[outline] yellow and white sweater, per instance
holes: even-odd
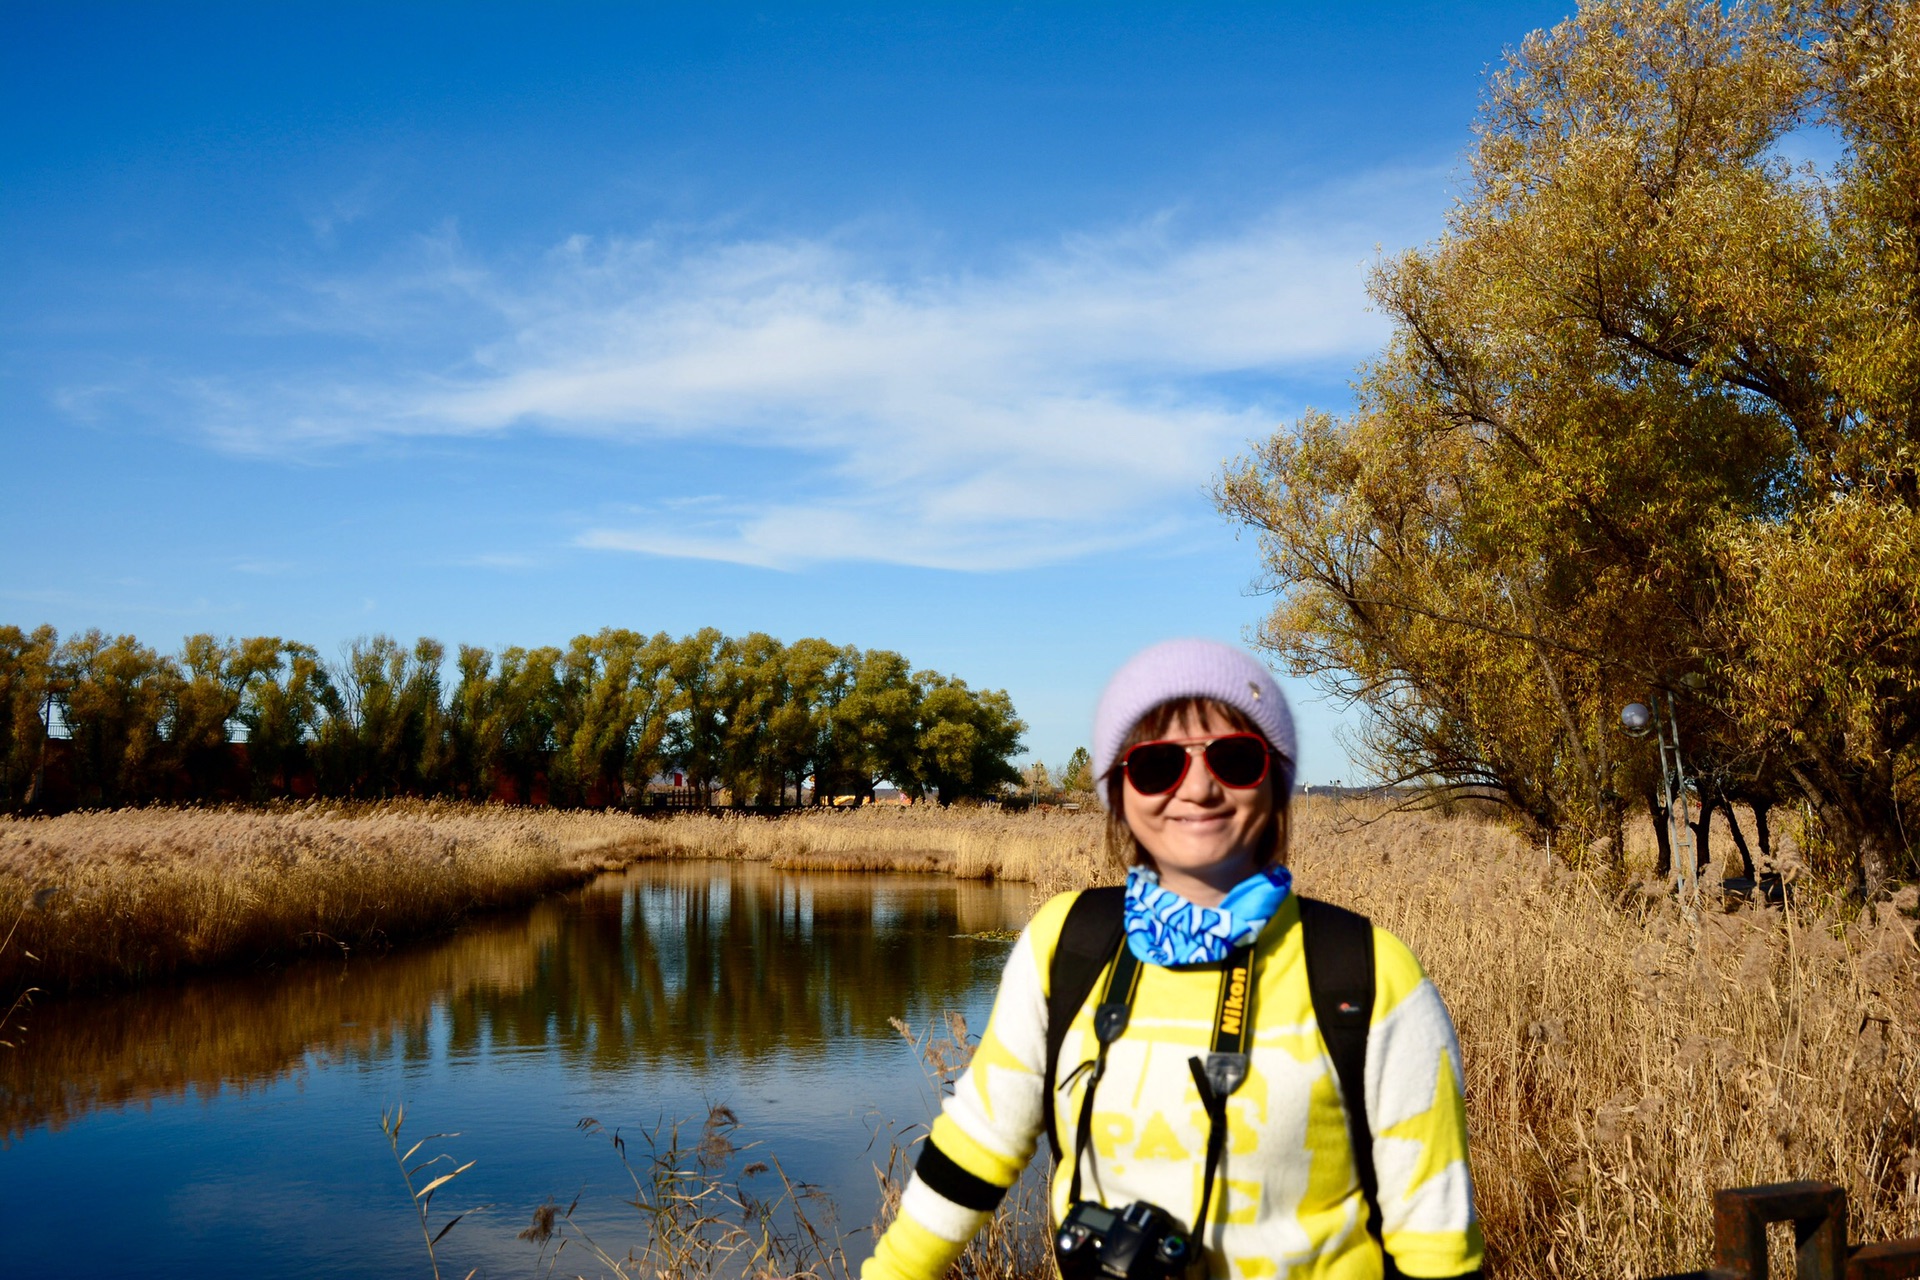
[[[1306,975],[1297,898],[1289,897],[1261,935],[1255,951],[1254,1029],[1248,1078],[1228,1100],[1229,1136],[1204,1237],[1214,1280],[1375,1280],[1384,1273],[1381,1252],[1367,1232],[1365,1199],[1356,1178],[1337,1077],[1317,1027]],[[1385,1244],[1402,1274],[1426,1278],[1464,1276],[1481,1266],[1482,1242],[1468,1163],[1459,1049],[1451,1021],[1436,990],[1404,943],[1375,928],[1376,993],[1364,1070]],[[1143,965],[1128,1029],[1109,1049],[1106,1074],[1096,1095],[1081,1194],[1114,1207],[1145,1199],[1188,1221],[1200,1204],[1208,1121],[1186,1063],[1210,1047],[1220,976],[1215,969],[1177,970]],[[930,1135],[947,1189],[980,1206],[1017,1180],[1045,1127],[1043,1088],[1048,973],[1073,894],[1063,894],[1041,907],[1009,956],[989,1025]],[[861,1280],[938,1280],[989,1215],[933,1189],[916,1173]],[[1056,1122],[1065,1154],[1052,1183],[1052,1216],[1064,1215],[1081,1094],[1089,1074],[1072,1070],[1096,1052],[1091,1022],[1104,977],[1076,1015],[1061,1047]]]

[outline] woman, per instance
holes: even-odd
[[[1483,1252],[1467,1159],[1458,1044],[1440,997],[1402,942],[1336,909],[1309,902],[1305,929],[1287,864],[1288,808],[1297,754],[1290,712],[1269,671],[1242,651],[1209,641],[1177,640],[1150,647],[1123,666],[1104,691],[1095,720],[1094,772],[1109,811],[1108,846],[1129,869],[1120,920],[1125,934],[1058,1040],[1057,1074],[1047,1069],[1050,985],[1093,910],[1065,893],[1041,907],[1010,955],[988,1028],[924,1147],[895,1219],[863,1271],[863,1280],[938,1280],[1053,1128],[1060,1140],[1050,1208],[1061,1230],[1062,1268],[1082,1275],[1113,1215],[1073,1205],[1157,1205],[1175,1238],[1158,1257],[1165,1275],[1199,1263],[1221,1280],[1294,1277],[1463,1276],[1477,1274]],[[1327,996],[1344,968],[1362,973],[1354,1027],[1333,1026],[1357,1004]],[[1330,926],[1315,923],[1332,915],[1361,925],[1348,952],[1329,949]],[[1365,1105],[1351,1116],[1342,1099],[1361,1095]],[[1078,995],[1063,978],[1059,999]]]

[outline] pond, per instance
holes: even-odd
[[[637,1165],[677,1121],[688,1144],[716,1104],[738,1116],[731,1140],[831,1196],[852,1257],[865,1256],[879,1192],[873,1170],[896,1138],[932,1115],[935,1088],[889,1019],[924,1027],[952,1009],[982,1028],[1011,939],[1030,911],[1028,887],[920,876],[799,874],[740,864],[643,863],[517,915],[483,920],[438,943],[97,998],[43,1003],[29,1012],[23,1045],[0,1051],[0,1197],[17,1223],[4,1250],[8,1276],[365,1277],[430,1274],[422,1237],[381,1124],[383,1112],[405,1103],[404,1143],[446,1132],[423,1151],[474,1165],[433,1197],[432,1226],[478,1205],[440,1244],[442,1275],[535,1275],[538,1249],[515,1236],[551,1196],[616,1257],[640,1236],[614,1132]],[[593,1275],[588,1257],[563,1262]]]

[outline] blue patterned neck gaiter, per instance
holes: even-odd
[[[1273,865],[1236,885],[1214,909],[1200,906],[1161,886],[1155,871],[1138,865],[1129,870],[1125,896],[1124,923],[1129,949],[1141,962],[1166,967],[1223,961],[1235,946],[1253,941],[1284,902],[1291,888],[1291,873],[1285,866]]]

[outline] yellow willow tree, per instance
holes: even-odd
[[[1920,189],[1920,18],[1910,4],[1730,5],[1608,0],[1527,39],[1491,80],[1467,186],[1438,242],[1382,263],[1370,287],[1395,336],[1362,373],[1350,415],[1311,415],[1227,468],[1216,495],[1227,513],[1259,530],[1276,604],[1261,639],[1292,665],[1373,709],[1364,744],[1385,776],[1493,791],[1543,828],[1606,836],[1616,859],[1625,797],[1648,793],[1649,752],[1612,728],[1622,701],[1671,694],[1707,795],[1810,801],[1871,889],[1911,864],[1895,797],[1913,778],[1916,670],[1912,645],[1883,625],[1898,546],[1871,565],[1847,548],[1861,522],[1832,516],[1836,503],[1865,504],[1892,531],[1908,529],[1916,501]],[[1792,161],[1794,150],[1826,145],[1842,157],[1825,170]],[[1795,610],[1794,592],[1815,590],[1816,566],[1830,576],[1819,610]],[[1826,640],[1801,646],[1793,633],[1817,614]],[[1809,720],[1796,711],[1822,688],[1832,707]]]
[[[52,627],[43,625],[29,633],[16,625],[0,626],[0,811],[32,806],[42,798],[37,793],[44,766],[49,705],[56,693],[56,669],[57,634]]]

